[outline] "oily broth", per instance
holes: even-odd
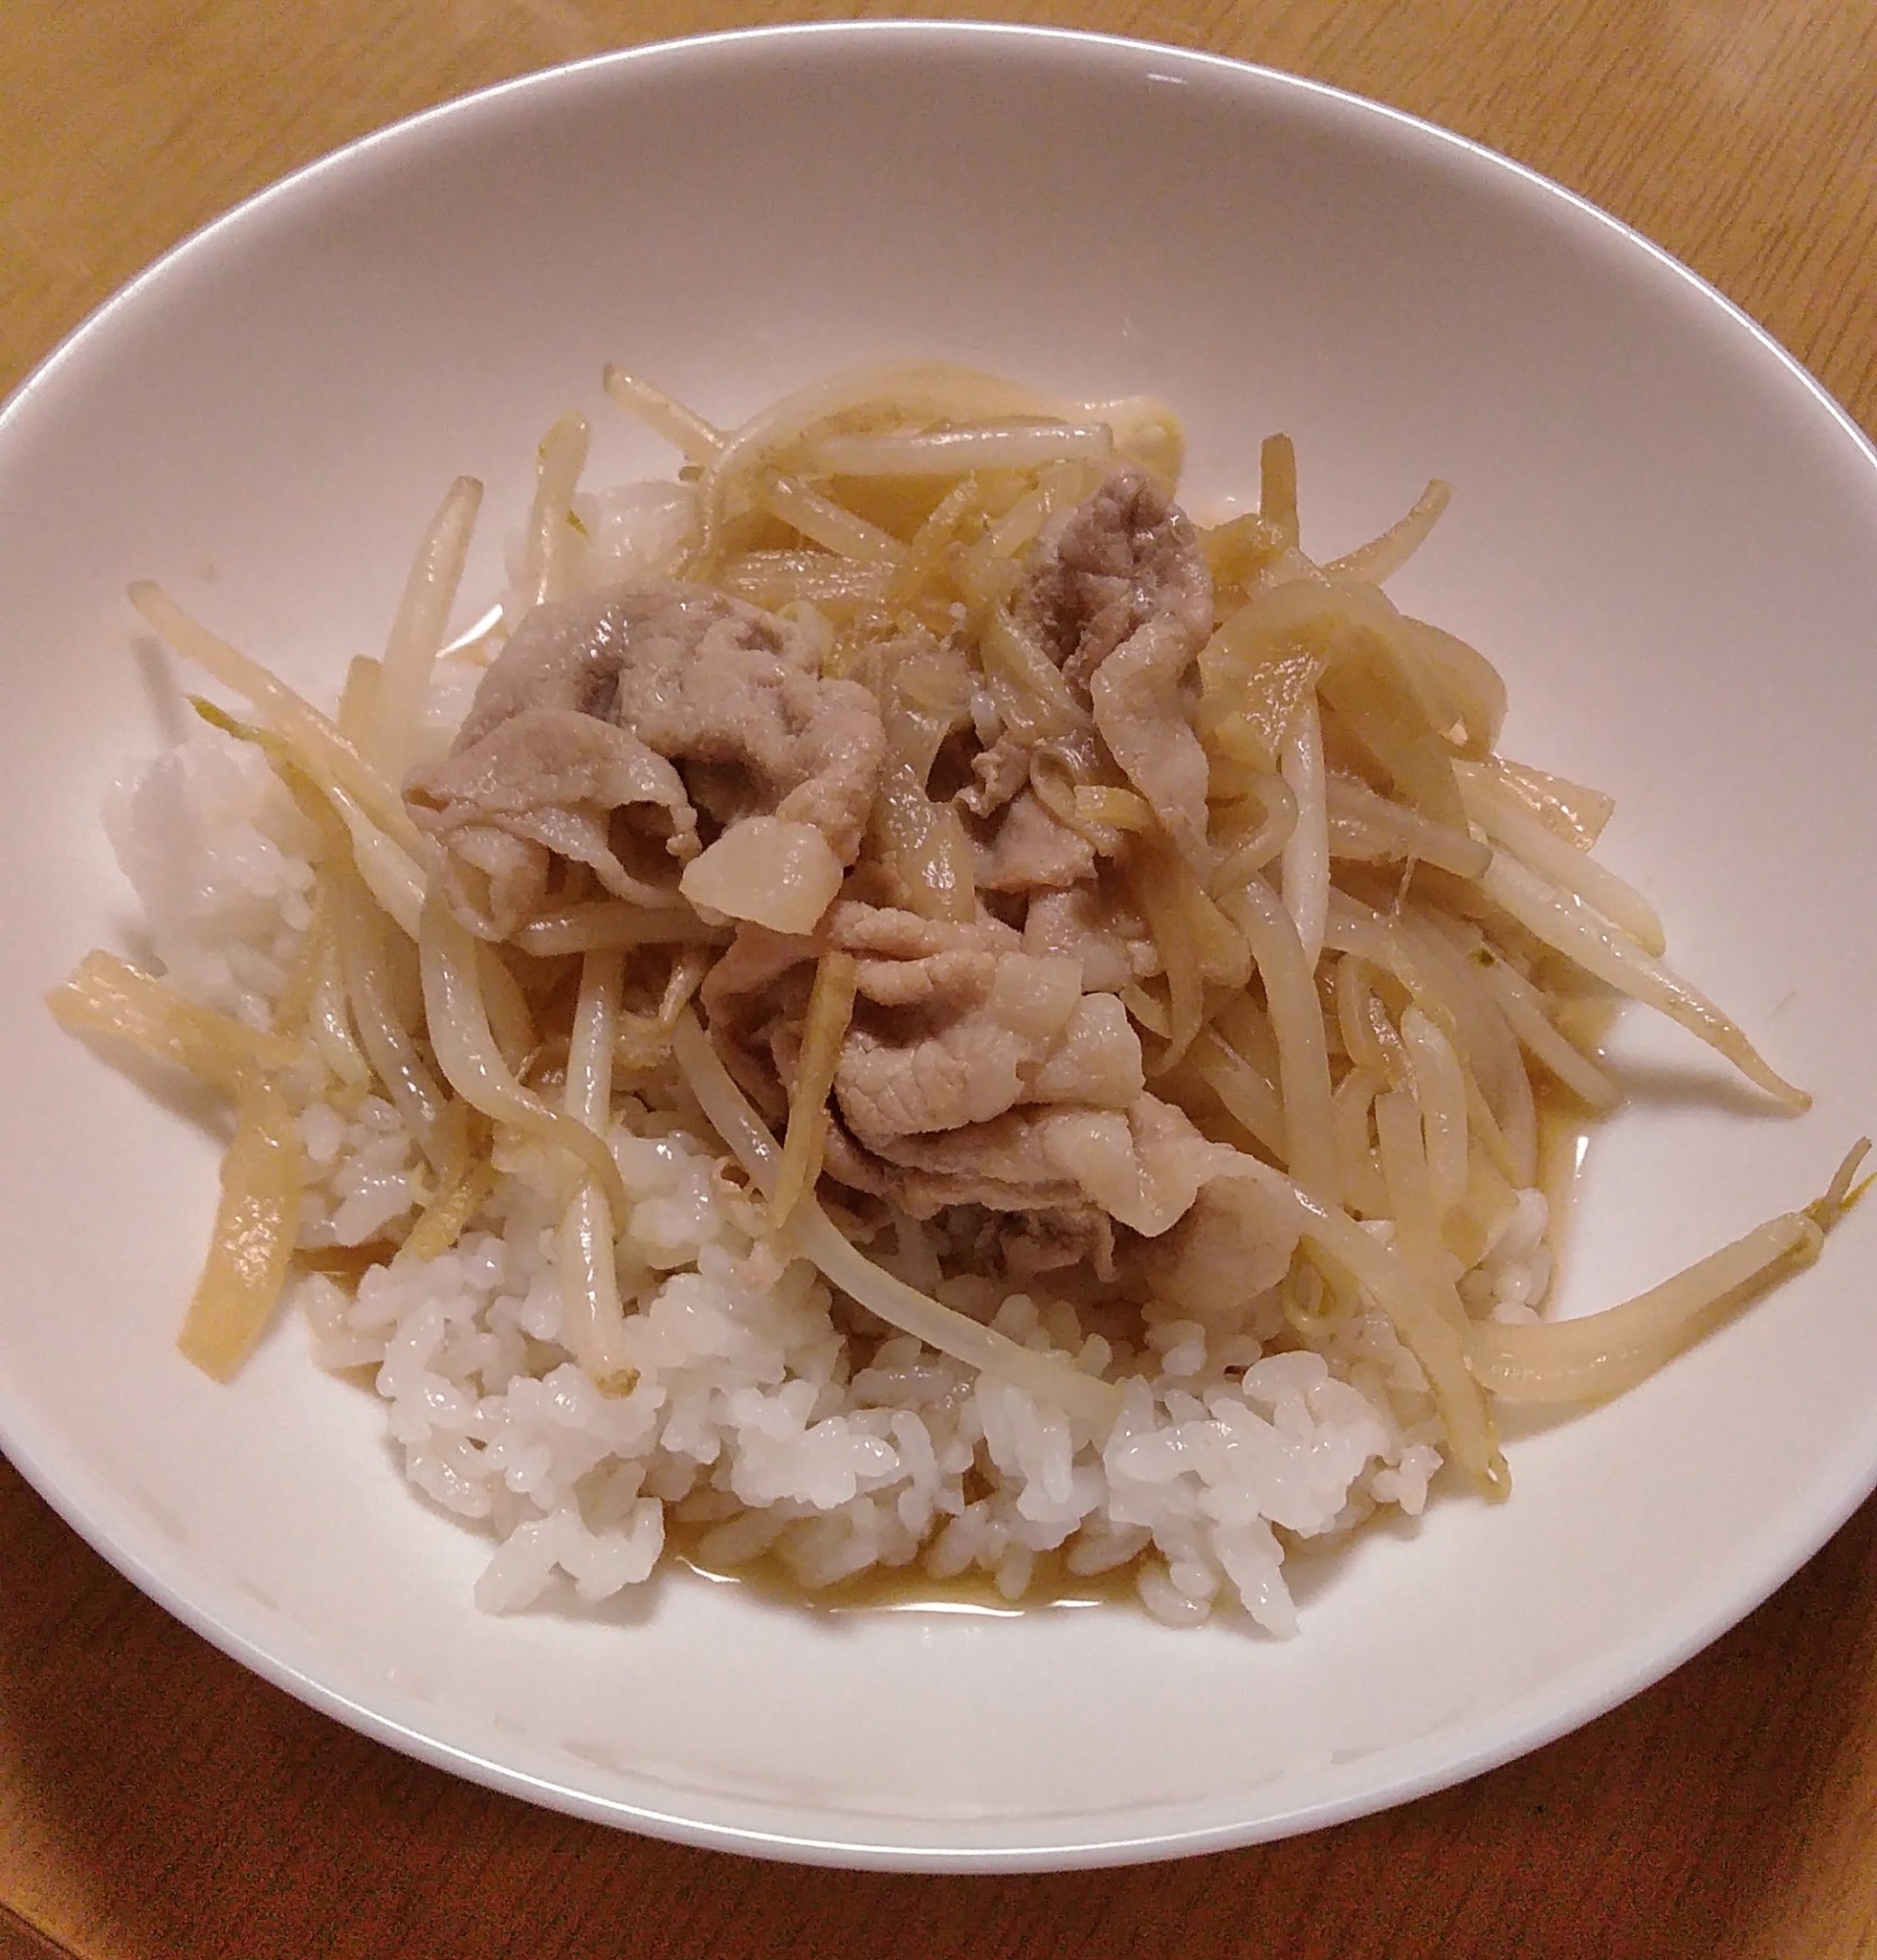
[[[702,1547],[715,1526],[673,1517],[667,1523],[666,1550],[670,1559],[704,1581],[747,1587],[755,1596],[775,1603],[832,1613],[926,1611],[1010,1618],[1036,1610],[1068,1610],[1137,1601],[1133,1559],[1111,1571],[1091,1576],[1072,1573],[1060,1552],[1037,1553],[1027,1591],[1015,1601],[1000,1593],[991,1575],[976,1568],[951,1579],[939,1579],[913,1566],[889,1567],[876,1565],[827,1587],[814,1589],[803,1584],[773,1549],[732,1566],[710,1558]]]

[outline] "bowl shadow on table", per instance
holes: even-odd
[[[450,1956],[608,1952],[827,1956],[898,1950],[914,1922],[921,1955],[1321,1954],[1338,1960],[1765,1954],[1811,1869],[1824,1883],[1861,1824],[1854,1779],[1836,1772],[1870,1751],[1877,1713],[1877,1502],[1866,1506],[1812,1564],[1737,1631],[1637,1700],[1522,1762],[1399,1810],[1276,1844],[1134,1869],[989,1878],[830,1872],[775,1866],[617,1834],[458,1782],[340,1728],[216,1654],[95,1559],[0,1463],[0,1505],[16,1538],[17,1586],[0,1600],[0,1750],[22,1862],[7,1873],[17,1901],[50,1933],[88,1953]]]

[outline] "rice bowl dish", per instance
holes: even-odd
[[[1574,1150],[1541,1183],[1542,1110],[1572,1132],[1619,1099],[1583,1038],[1621,989],[1683,1022],[1789,1111],[1807,1107],[1721,1011],[1666,967],[1655,907],[1590,857],[1609,800],[1496,755],[1506,688],[1477,651],[1392,608],[1379,584],[1412,558],[1449,497],[1439,480],[1380,538],[1322,564],[1301,549],[1293,446],[1265,440],[1257,508],[1204,529],[1173,503],[1183,433],[1161,403],[1068,404],[930,362],[815,382],[732,433],[617,368],[609,388],[689,453],[689,481],[582,493],[587,420],[567,415],[544,437],[512,589],[443,653],[480,485],[459,479],[420,546],[382,658],[355,657],[332,720],[183,614],[157,585],[131,587],[152,626],[249,703],[255,723],[196,700],[205,730],[119,784],[106,822],[144,906],[160,978],[94,952],[49,1002],[69,1029],[128,1040],[235,1099],[217,1230],[178,1345],[213,1379],[231,1377],[288,1292],[324,1366],[371,1371],[412,1484],[500,1541],[475,1598],[497,1612],[532,1604],[558,1574],[590,1602],[649,1577],[673,1527],[712,1570],[770,1557],[811,1593],[877,1569],[1028,1594],[1042,1559],[1070,1584],[1125,1571],[1156,1619],[1194,1626],[1224,1598],[1271,1633],[1295,1633],[1285,1544],[1342,1538],[1380,1505],[1417,1516],[1444,1455],[1505,1498],[1491,1401],[1591,1402],[1642,1380],[1723,1311],[1807,1265],[1856,1197],[1860,1144],[1813,1205],[1772,1220],[1627,1304],[1552,1329],[1541,1321]]]
[[[174,1119],[117,1091],[76,1047],[30,1055],[28,1095],[61,1114],[45,1134],[46,1161],[82,1164],[89,1105],[153,1168],[117,1200],[152,1259],[144,1307],[86,1304],[61,1337],[91,1377],[98,1421],[77,1415],[43,1333],[9,1320],[8,1449],[170,1603],[323,1705],[440,1760],[593,1813],[670,1833],[815,1857],[1017,1863],[1140,1854],[1299,1828],[1460,1772],[1555,1731],[1666,1665],[1764,1590],[1861,1489],[1868,1423],[1848,1400],[1863,1324],[1831,1277],[1841,1259],[1854,1267],[1861,1210],[1813,1271],[1632,1395],[1578,1421],[1507,1431],[1517,1494],[1494,1507],[1467,1495],[1452,1472],[1419,1525],[1363,1536],[1334,1580],[1290,1536],[1335,1542],[1375,1500],[1411,1510],[1442,1446],[1421,1404],[1357,1390],[1314,1454],[1324,1478],[1294,1511],[1267,1489],[1254,1509],[1285,1551],[1234,1573],[1214,1547],[1182,1569],[1158,1552],[1149,1612],[1038,1613],[995,1617],[1028,1583],[1032,1595],[1066,1592],[1064,1520],[1089,1517],[1087,1475],[1100,1457],[1027,1392],[870,1323],[834,1404],[828,1328],[851,1334],[811,1261],[778,1261],[760,1228],[769,1200],[667,1082],[639,1097],[630,1142],[615,1139],[632,1246],[660,1302],[627,1322],[668,1348],[629,1357],[642,1380],[667,1365],[700,1393],[698,1421],[684,1448],[647,1455],[629,1433],[636,1387],[583,1402],[577,1385],[534,1368],[556,1341],[563,1192],[523,1181],[446,1247],[444,1284],[349,1268],[339,1247],[380,1243],[419,1218],[439,1194],[388,1097],[297,1115],[302,1149],[315,1169],[310,1250],[331,1265],[228,1388],[197,1378],[170,1349],[208,1224],[215,1148],[165,1163]],[[153,748],[146,715],[109,688],[123,674],[125,584],[161,575],[191,614],[329,705],[346,659],[379,644],[410,542],[453,469],[488,478],[491,512],[528,506],[534,437],[623,348],[727,425],[807,375],[924,344],[1085,396],[1153,389],[1175,397],[1194,438],[1182,504],[1205,515],[1247,483],[1247,459],[1272,427],[1295,427],[1305,467],[1306,532],[1328,552],[1381,534],[1436,467],[1457,483],[1438,550],[1424,552],[1402,576],[1399,604],[1504,657],[1511,699],[1512,754],[1602,782],[1619,795],[1617,863],[1659,908],[1688,971],[1700,976],[1781,1066],[1822,1093],[1804,1131],[1746,1130],[1707,1070],[1707,1087],[1646,1117],[1619,1116],[1598,1142],[1566,1268],[1563,1312],[1581,1315],[1696,1260],[1781,1205],[1815,1198],[1865,1121],[1854,993],[1802,896],[1764,868],[1810,823],[1856,716],[1816,720],[1816,769],[1798,772],[1744,648],[1769,621],[1688,541],[1699,525],[1651,554],[1664,608],[1645,573],[1569,508],[1522,540],[1520,495],[1579,466],[1542,387],[1527,428],[1546,432],[1526,458],[1457,383],[1466,361],[1433,354],[1426,413],[1369,418],[1372,455],[1308,376],[1332,360],[1373,410],[1391,360],[1343,324],[1316,350],[1295,321],[1349,316],[1315,309],[1305,219],[1326,187],[1301,177],[1273,211],[1300,297],[1261,302],[1270,401],[1234,406],[1242,365],[1149,307],[1151,360],[1048,359],[1088,294],[1041,294],[1021,333],[1009,326],[973,338],[970,310],[947,309],[914,271],[907,296],[756,353],[722,342],[689,351],[648,317],[622,327],[617,309],[575,278],[560,318],[570,327],[540,385],[528,382],[466,443],[457,369],[451,387],[409,393],[410,455],[390,461],[370,542],[318,505],[323,449],[314,424],[355,397],[353,414],[382,416],[370,364],[304,406],[276,403],[270,443],[300,442],[309,472],[288,494],[291,552],[268,547],[258,499],[222,494],[175,517],[85,474],[86,553],[83,616],[36,598],[47,581],[25,560],[13,584],[32,632],[99,650],[101,717],[80,732],[57,690],[33,683],[43,755],[23,754],[17,777],[78,784],[63,800],[74,841],[119,757]],[[1301,145],[1346,190],[1385,155],[1404,170],[1389,200],[1456,199],[1493,249],[1522,253],[1528,272],[1552,254],[1640,310],[1610,329],[1687,362],[1688,336],[1744,404],[1715,438],[1801,457],[1799,501],[1819,568],[1799,602],[1803,644],[1841,644],[1853,612],[1839,544],[1864,520],[1868,454],[1738,321],[1637,246],[1543,188],[1423,131],[1287,85],[1168,56],[1192,89],[1156,128],[1164,157],[1190,156],[1180,117],[1209,104],[1210,141],[1258,101],[1260,158]],[[195,735],[158,773],[122,793],[119,833],[246,826],[249,848],[225,885],[222,945],[246,949],[215,978],[219,1007],[246,1025],[269,1019],[315,855],[266,758],[242,735]],[[1135,1350],[1160,1357],[1137,1470],[1180,1424],[1222,1420],[1210,1397],[1225,1388],[1280,1438],[1321,1427],[1326,1385],[1350,1389],[1348,1366],[1297,1372],[1308,1356],[1276,1328],[1209,1328],[1203,1314],[1138,1322]],[[716,1570],[755,1554],[794,1567],[800,1584],[838,1582],[873,1515],[875,1561],[906,1534],[923,1560],[972,1505],[945,1557],[981,1576],[973,1613],[843,1615],[839,1621],[678,1576],[648,1606],[621,1605],[656,1549],[646,1500],[671,1520],[678,1549]],[[634,58],[563,81],[553,108],[586,172],[610,144],[650,139],[667,89],[705,87],[712,113],[743,118],[758,41],[728,45],[700,68]],[[28,897],[19,906],[37,968],[18,980],[24,1002],[90,945],[126,946],[104,862],[87,843],[59,846],[93,898],[82,920]],[[966,1314],[1024,1352],[1074,1355],[1094,1337],[1117,1342],[1044,1282]],[[1131,55],[1017,35],[1024,51],[996,99],[1015,112],[1031,81],[1136,97]],[[430,1480],[431,1502],[463,1498],[472,1531],[417,1501],[407,1515],[373,1443],[383,1419],[375,1397],[307,1367],[307,1324],[330,1366],[387,1370],[395,1453]],[[1122,1729],[1178,1740],[1188,1767],[1177,1776],[1129,1740],[1104,1760],[1075,1738],[1073,1684],[1127,1680]],[[1476,1302],[1482,1323],[1544,1294],[1536,1207],[1507,1219]],[[81,344],[9,414],[15,468],[39,454],[37,431],[76,414],[61,376],[114,373],[104,337]],[[747,1636],[799,1686],[794,1713],[761,1742],[724,1665]],[[613,1713],[594,1688],[628,1648],[689,1686],[686,1724],[661,1708]],[[869,1767],[843,1696],[885,1706],[917,1628],[929,1706],[909,1709]],[[1692,690],[1671,675],[1675,612],[1741,649],[1737,690]],[[802,36],[818,61],[862,61],[870,87],[891,91],[914,33]],[[582,1506],[573,1532],[553,1495],[622,1447],[639,1464],[637,1487]],[[551,93],[521,90],[485,111],[475,170],[515,168],[505,147]],[[600,431],[589,481],[600,487],[667,471],[656,445]],[[505,1401],[511,1435],[473,1478],[452,1482],[466,1462],[464,1406]],[[1625,1022],[1612,1073],[1683,1070],[1696,1079],[1681,1039],[1646,1037]],[[501,521],[486,519],[463,585],[479,602],[508,586]],[[144,317],[153,349],[189,309],[231,303],[199,248],[195,291]],[[114,1283],[62,1204],[74,1297],[103,1302]],[[1680,754],[1726,755],[1733,790],[1682,816],[1676,797],[1700,804]],[[1686,731],[1655,784],[1626,730],[1664,726],[1666,705]],[[248,260],[256,357],[290,333]],[[766,1542],[777,1505],[854,1506],[838,1539],[798,1513]],[[1288,1625],[1280,1585],[1291,1580],[1305,1635],[1294,1642],[1245,1637],[1246,1610],[1270,1628]],[[390,236],[407,220],[377,199],[373,162],[350,210]],[[410,154],[470,167],[475,145],[459,150],[448,116]],[[641,90],[646,122],[629,139],[604,107],[615,87]],[[1707,469],[1702,524],[1719,537],[1734,473]],[[1385,1623],[1409,1658],[1384,1697],[1373,1642]],[[1542,1626],[1511,1637],[1490,1595],[1540,1601]],[[481,669],[463,674],[453,699],[434,703],[437,740],[445,747]],[[1635,711],[1610,714],[1622,647],[1663,645],[1622,682]],[[976,246],[935,224],[937,263],[957,281]],[[968,76],[996,36],[935,34]],[[1592,1514],[1606,1521],[1593,1587],[1574,1544]],[[912,1285],[918,1242],[864,1244]],[[1256,1704],[1260,1733],[1217,1730],[1206,1711]],[[1170,1639],[1150,1614],[1179,1622],[1202,1602],[1221,1625]],[[1554,569],[1584,551],[1601,576],[1579,593]],[[387,281],[384,320],[410,302],[389,269],[397,253],[370,257]],[[1570,681],[1546,662],[1558,631],[1584,666]],[[199,417],[217,384],[202,367],[181,370]],[[85,564],[75,538],[36,552],[48,567]],[[24,1270],[57,1270],[49,1240],[29,1234]],[[298,254],[305,244],[288,199],[272,235]],[[1742,849],[1737,812],[1751,808],[1768,843]],[[1678,568],[1691,551],[1713,576],[1705,598]],[[781,1152],[791,1128],[784,1104],[760,1108]],[[1395,234],[1358,202],[1353,220],[1368,240]],[[1167,1019],[1174,1003],[1153,973],[1146,1010]],[[346,201],[342,172],[297,194]],[[519,269],[474,268],[476,283],[497,291]],[[1683,401],[1666,389],[1654,412],[1679,429]],[[1145,1064],[1168,1038],[1136,1019]],[[190,480],[197,439],[180,437],[178,480]],[[409,220],[431,224],[421,171]],[[1616,425],[1584,395],[1597,442]],[[67,419],[67,453],[84,455],[82,424]],[[1743,945],[1737,920],[1765,920],[1763,937]],[[1187,1466],[1185,1490],[1228,1491]],[[989,1461],[1005,1481],[993,1494],[974,1482]],[[973,1710],[956,1740],[942,1711]],[[1726,1494],[1726,1531],[1703,1492]],[[1090,806],[1109,816],[1138,813],[1114,800]],[[1112,1387],[1130,1365],[1087,1371]],[[127,1446],[140,1466],[127,1486],[120,1468]],[[1189,296],[1197,323],[1209,308]]]

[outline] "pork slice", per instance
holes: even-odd
[[[1024,1101],[1034,1103],[1071,1103],[1109,1109],[1128,1107],[1144,1091],[1143,1057],[1139,1038],[1121,1001],[1110,993],[1083,994],[1057,1041],[1027,1083]]]
[[[482,937],[503,939],[541,909],[556,859],[589,864],[616,895],[658,908],[678,904],[664,850],[677,857],[695,849],[695,818],[676,768],[627,731],[574,710],[550,706],[499,724],[472,747],[412,779],[413,814],[443,843],[445,891],[454,910]],[[624,810],[636,819],[637,838],[622,836],[613,818]]]
[[[969,833],[974,882],[979,891],[1025,893],[1068,888],[1097,875],[1096,853],[1087,838],[1062,822],[1031,790],[1025,789],[1000,813],[993,826],[977,826]]]
[[[830,907],[822,928],[829,944],[839,950],[883,959],[914,960],[951,951],[1017,951],[1022,947],[1021,935],[1013,928],[983,911],[971,922],[932,919],[903,908],[871,905],[854,900],[839,900]]]
[[[787,1097],[817,949],[814,940],[775,932],[746,921],[705,977],[698,993],[713,1040],[731,1074],[766,1116],[777,1122],[787,1110]]]
[[[1020,953],[957,949],[911,960],[863,959],[858,964],[857,1008],[836,1071],[835,1094],[844,1119],[860,1144],[886,1152],[900,1139],[982,1123],[1028,1099],[1031,1084],[1064,1043],[1082,1001],[1079,969],[1071,960],[1032,958]]]
[[[1061,955],[1075,957],[1081,965],[1085,993],[1115,993],[1156,970],[1159,959],[1145,924],[1101,884],[1085,883],[1066,889],[1034,892],[1027,906],[1022,938],[1023,950],[1034,955]]]
[[[1050,1110],[1038,1122],[1048,1161],[1072,1176],[1085,1197],[1120,1223],[1149,1239],[1161,1235],[1192,1206],[1206,1181],[1217,1171],[1223,1152],[1204,1138],[1178,1108],[1144,1093],[1125,1112],[1086,1108]]]
[[[1000,1211],[1059,1210],[1080,1214],[1092,1207],[1147,1238],[1162,1234],[1191,1206],[1205,1182],[1216,1170],[1220,1150],[1204,1139],[1178,1110],[1144,1093],[1125,1110],[1028,1106],[945,1133],[901,1137],[887,1152],[865,1151],[844,1136],[839,1157],[831,1147],[828,1166],[837,1176],[888,1200],[918,1219],[948,1205],[973,1202]]]
[[[1183,856],[1198,868],[1210,861],[1206,841],[1208,763],[1192,724],[1192,664],[1213,626],[1210,574],[1194,526],[1151,477],[1134,468],[1113,474],[1040,546],[1026,573],[1014,612],[1016,626],[1039,641],[1072,684],[1087,693],[1099,733],[1123,773],[1153,808]]]
[[[412,774],[406,787],[416,819],[440,838],[457,873],[446,888],[464,920],[485,937],[504,938],[539,907],[553,856],[578,856],[620,897],[672,904],[675,868],[699,853],[699,809],[721,829],[756,814],[814,826],[841,866],[859,856],[885,746],[872,693],[854,681],[820,677],[813,647],[793,625],[735,600],[681,581],[656,579],[536,607],[487,672],[448,759]],[[658,840],[667,868],[663,879],[633,864],[630,833]],[[491,831],[535,848],[518,855],[487,847]]]
[[[1086,1204],[1005,1214],[995,1240],[1005,1270],[1013,1280],[1023,1281],[1068,1267],[1087,1265],[1103,1283],[1113,1280],[1115,1269],[1114,1222],[1097,1206]]]
[[[1054,1213],[1086,1212],[1093,1208],[1074,1180],[1042,1162],[1021,1123],[1009,1115],[970,1130],[951,1133],[964,1147],[933,1169],[894,1163],[860,1146],[837,1121],[829,1126],[824,1158],[824,1170],[837,1182],[891,1202],[912,1217],[922,1221],[954,1206],[971,1204],[1004,1214],[1044,1210]]]
[[[1299,1241],[1298,1208],[1273,1198],[1259,1182],[1224,1170],[1206,1184],[1183,1218],[1148,1249],[1142,1266],[1158,1296],[1204,1318],[1233,1315],[1286,1276]]]

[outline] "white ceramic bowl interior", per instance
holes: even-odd
[[[841,364],[918,353],[957,358],[1076,394],[1163,393],[1187,418],[1192,502],[1254,495],[1260,437],[1289,429],[1302,459],[1306,539],[1330,554],[1379,529],[1437,472],[1457,486],[1453,509],[1397,597],[1488,650],[1511,683],[1507,749],[1619,795],[1605,856],[1659,902],[1676,956],[1820,1100],[1803,1123],[1770,1116],[1688,1040],[1632,1022],[1621,1038],[1641,1098],[1594,1149],[1565,1298],[1573,1311],[1633,1292],[1773,1211],[1807,1200],[1877,1107],[1877,922],[1868,870],[1877,705],[1877,459],[1842,415],[1751,324],[1673,262],[1558,189],[1452,136],[1313,85],[1174,51],[1016,29],[879,25],[756,34],[650,49],[518,82],[395,128],[300,174],[191,240],[81,328],[0,416],[0,643],[5,656],[3,994],[11,1061],[0,1126],[11,1261],[0,1302],[0,1435],[11,1457],[105,1555],[215,1642],[342,1720],[470,1776],[589,1816],[718,1846],[861,1865],[1046,1866],[1166,1854],[1292,1832],[1408,1797],[1540,1743],[1639,1689],[1735,1621],[1818,1545],[1877,1478],[1873,1207],[1850,1220],[1820,1266],[1617,1404],[1513,1434],[1514,1500],[1495,1509],[1457,1494],[1297,1582],[1305,1633],[1286,1644],[1226,1626],[1174,1635],[1128,1611],[827,1615],[679,1578],[606,1610],[479,1617],[469,1596],[486,1547],[402,1488],[370,1395],[317,1373],[289,1324],[228,1391],[196,1377],[171,1346],[213,1209],[217,1141],[188,1108],[55,1034],[39,997],[91,943],[123,944],[128,909],[94,815],[120,759],[154,748],[176,698],[122,595],[151,574],[226,636],[329,695],[351,652],[377,648],[420,526],[455,472],[482,475],[491,493],[469,600],[491,597],[543,427],[570,404],[595,416],[594,481],[667,471],[672,460],[603,404],[601,363],[619,358],[724,422]]]

